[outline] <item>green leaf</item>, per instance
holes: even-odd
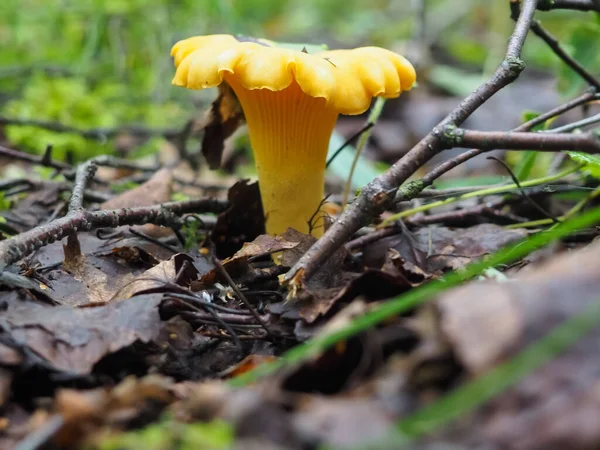
[[[11,203],[9,200],[5,198],[3,193],[1,191],[0,193],[0,211],[5,210],[9,210],[11,205]],[[5,221],[1,216],[0,218],[0,223],[6,222]]]
[[[544,154],[534,151],[527,151],[523,152],[515,151],[509,151],[506,156],[509,161],[513,158],[518,159],[514,170],[515,175],[519,181],[527,180],[531,176],[542,176],[546,174],[549,166],[554,157],[552,154]],[[531,131],[540,131],[549,129],[550,125],[554,122],[555,118],[551,118],[531,128]],[[540,116],[539,112],[529,111],[525,111],[522,115],[522,122],[524,123],[534,119]]]
[[[539,153],[535,151],[524,151],[522,156],[514,171],[516,177],[519,181],[523,181],[528,179],[534,166],[536,160]]]
[[[579,152],[567,151],[567,155],[576,162],[585,164],[583,170],[587,171],[590,175],[596,178],[600,178],[600,155],[596,155]]]

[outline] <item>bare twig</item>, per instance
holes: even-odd
[[[560,127],[545,131],[551,133],[561,133],[573,131],[579,128],[585,127],[590,125],[594,125],[600,123],[600,114],[595,115]]]
[[[69,203],[69,212],[83,209],[83,202],[85,190],[87,186],[93,178],[99,166],[118,168],[124,168],[134,170],[155,171],[156,168],[145,167],[129,161],[105,155],[102,155],[87,161],[78,166],[75,173],[75,179],[71,197]]]
[[[443,189],[424,189],[414,198],[437,199],[441,199],[449,197],[454,197],[469,193],[491,188],[498,185],[481,185],[477,186]],[[547,194],[569,192],[580,190],[592,189],[577,185],[570,184],[565,180],[562,181],[558,180],[550,185],[534,186],[523,188],[521,188],[530,195],[536,195],[542,193]]]
[[[448,125],[442,134],[442,140],[448,148],[460,146],[471,147],[476,147],[480,152],[498,149],[523,150],[530,150],[554,152],[566,150],[575,150],[593,154],[600,153],[600,138],[592,133],[573,134],[569,133],[541,133],[502,131],[481,131],[457,128]]]
[[[542,124],[548,120],[563,114],[575,108],[586,104],[594,100],[600,99],[600,95],[597,93],[595,88],[590,88],[588,91],[572,100],[559,106],[524,123],[514,129],[513,131],[531,131],[534,127]]]
[[[331,164],[340,153],[343,150],[353,141],[361,136],[365,132],[371,129],[376,123],[370,121],[365,124],[357,131],[348,138],[333,154],[326,163],[326,169]]]
[[[350,251],[362,248],[369,244],[389,236],[393,236],[401,233],[402,231],[401,226],[393,225],[388,227],[377,230],[365,235],[352,240],[346,244],[346,249]]]
[[[597,79],[590,73],[577,61],[566,52],[555,37],[542,26],[540,22],[534,20],[531,24],[531,31],[543,40],[564,63],[568,66],[589,84],[597,89],[600,89],[600,80]],[[511,10],[513,19],[517,18],[519,14],[519,4],[516,2],[511,2]]]
[[[293,289],[301,287],[303,278],[309,278],[327,259],[338,248],[346,242],[354,232],[384,210],[393,201],[399,186],[409,178],[415,171],[436,154],[443,150],[442,129],[450,125],[459,126],[475,111],[492,96],[504,87],[516,80],[524,68],[524,62],[520,59],[521,51],[535,14],[537,0],[524,0],[522,11],[508,43],[505,58],[490,79],[482,85],[466,98],[430,133],[389,169],[366,186],[357,198],[323,236],[312,246],[286,275],[284,281]],[[403,189],[402,195],[409,197],[415,191],[420,191],[424,186],[408,183]]]
[[[596,92],[597,87],[595,83],[591,83],[593,87],[587,92],[578,97],[543,114],[513,129],[513,131],[528,131],[550,119],[558,116],[568,111],[592,101],[600,98],[600,94]],[[425,175],[422,179],[424,186],[430,186],[437,178],[456,167],[473,158],[485,152],[485,150],[475,148],[461,154],[443,163],[435,168]],[[519,13],[517,3],[511,3],[513,17],[517,17]],[[595,78],[590,75],[586,77],[595,82]],[[559,46],[560,52],[565,52]],[[557,55],[562,58],[561,53]],[[551,46],[554,50],[556,48]]]
[[[223,266],[216,256],[213,256],[212,261],[220,275],[224,277],[227,282],[242,302],[254,317],[267,334],[267,336],[273,336],[269,329],[266,323],[254,307],[248,300],[232,278]]]
[[[79,166],[76,171],[75,180],[72,193],[69,202],[68,211],[69,213],[82,210],[83,208],[84,190],[94,176],[97,170],[97,165],[95,160],[90,160]]]
[[[513,182],[517,187],[523,199],[533,206],[536,210],[542,214],[556,223],[559,223],[559,220],[553,216],[527,194],[524,190],[518,178],[511,169],[507,163],[493,156],[487,158],[494,160],[503,166],[510,176]]]
[[[43,156],[39,156],[26,153],[11,149],[6,147],[0,146],[0,157],[5,157],[14,160],[18,160],[44,167],[48,167],[59,171],[70,170],[73,168],[68,164],[55,161],[48,157],[48,150]]]
[[[563,9],[583,11],[595,11],[600,13],[600,0],[541,0],[538,5],[538,9],[544,11],[554,10],[559,9]]]
[[[233,329],[212,307],[212,305],[203,304],[202,307],[208,314],[211,319],[214,319],[214,321],[225,329],[229,333],[233,340],[236,346],[241,350],[243,350],[243,346],[237,335]],[[177,298],[172,299],[179,302],[184,302],[188,307],[192,308],[197,311],[201,310],[196,306],[187,302],[183,299]],[[199,317],[195,317],[199,319],[203,319],[205,318]]]
[[[487,202],[474,206],[452,211],[434,214],[424,216],[407,218],[404,222],[408,225],[417,225],[421,226],[442,223],[455,223],[477,217],[486,216],[519,223],[525,222],[527,219],[515,215],[507,212],[501,211],[499,208],[509,203],[515,202],[505,199],[501,199],[493,202]],[[386,229],[384,227],[381,231]]]
[[[15,262],[44,246],[68,236],[71,232],[88,231],[106,227],[113,228],[125,225],[139,225],[149,223],[166,226],[179,226],[179,217],[186,213],[221,212],[227,208],[227,202],[214,199],[199,199],[179,202],[173,202],[147,207],[128,208],[112,210],[95,211],[75,210],[64,217],[34,228],[11,238],[0,242],[0,271]]]

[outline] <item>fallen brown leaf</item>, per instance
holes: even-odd
[[[3,319],[9,326],[11,339],[25,346],[53,366],[56,370],[79,374],[88,374],[99,360],[108,354],[115,352],[138,341],[148,343],[157,338],[163,326],[159,316],[158,307],[161,301],[162,295],[145,295],[96,307],[79,309],[66,306],[50,307],[35,307],[30,304],[20,305],[3,312]],[[0,351],[0,357],[5,357],[6,353]],[[0,361],[2,365],[11,361]]]

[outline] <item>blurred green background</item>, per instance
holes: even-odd
[[[331,47],[351,47],[359,45],[380,45],[407,55],[419,67],[420,89],[434,90],[438,95],[465,95],[498,65],[512,26],[506,0],[68,0],[1,0],[0,8],[0,115],[5,117],[53,121],[82,128],[119,126],[133,124],[162,128],[178,128],[193,115],[198,115],[215,93],[194,92],[172,87],[170,83],[174,71],[169,53],[173,43],[188,36],[212,33],[238,33],[285,41],[327,44]],[[539,14],[545,24],[579,60],[593,70],[600,70],[600,52],[590,42],[600,42],[600,23],[595,14],[553,12]],[[4,142],[39,153],[51,142],[58,158],[69,152],[78,160],[97,154],[114,152],[114,142],[95,142],[76,135],[55,133],[31,127],[9,126],[4,129]],[[529,38],[524,57],[529,66],[557,77],[557,87],[565,97],[585,88],[537,38]],[[148,154],[160,147],[161,137],[144,142],[134,155]]]

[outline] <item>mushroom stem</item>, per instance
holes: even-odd
[[[327,106],[325,99],[312,97],[304,93],[295,81],[288,87],[280,91],[265,89],[247,89],[234,79],[227,79],[235,92],[245,114],[255,158],[263,207],[266,217],[266,231],[270,234],[279,234],[285,232],[289,226],[303,233],[310,233],[316,237],[320,237],[324,230],[323,214],[319,209],[323,198],[326,158],[330,137],[336,122],[338,113]]]

